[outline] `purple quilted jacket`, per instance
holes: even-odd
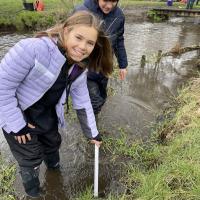
[[[44,94],[55,82],[66,59],[60,52],[56,44],[56,42],[47,37],[40,38],[30,38],[24,39],[19,42],[13,47],[9,51],[2,60],[0,64],[0,127],[4,129],[6,132],[10,133],[11,131],[15,133],[22,129],[26,124],[26,123],[23,111],[39,100]],[[83,131],[89,139],[98,136],[95,119],[88,92],[87,85],[87,72],[85,71],[73,82],[70,91],[71,99],[72,97],[73,108],[77,110],[84,110],[85,115],[84,119],[79,118]],[[65,90],[56,106],[56,110],[60,128],[65,127],[64,112],[64,108],[63,103],[65,102],[66,94],[66,90]]]

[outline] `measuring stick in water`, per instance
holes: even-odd
[[[98,183],[99,169],[99,148],[95,143],[95,153],[94,168],[94,197],[98,197]]]

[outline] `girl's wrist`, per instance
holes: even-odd
[[[97,135],[97,136],[92,139],[100,142],[102,141],[102,138],[100,134]]]
[[[28,132],[28,124],[26,124],[26,126],[16,133],[12,132],[11,133],[12,135],[17,136],[26,135]]]

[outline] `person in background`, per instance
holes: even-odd
[[[35,10],[38,11],[44,11],[44,4],[42,0],[36,0],[34,4]]]
[[[173,0],[167,0],[167,6],[173,6]]]
[[[100,147],[101,142],[101,138],[96,126],[95,119],[87,87],[87,72],[86,67],[92,70],[97,70],[107,77],[111,74],[113,68],[112,55],[112,49],[110,43],[101,28],[101,23],[92,13],[84,11],[80,11],[69,17],[65,22],[43,32],[38,33],[34,38],[23,39],[10,49],[0,63],[0,126],[9,145],[12,153],[19,164],[22,181],[27,195],[31,197],[40,197],[39,167],[43,160],[48,169],[59,169],[59,150],[61,139],[58,129],[65,127],[64,110],[64,105],[68,98],[68,94],[71,95],[73,106],[77,113],[83,132],[90,141]],[[87,58],[87,65],[84,64]]]
[[[74,12],[81,10],[87,10],[92,12],[101,19],[103,20],[104,29],[107,33],[112,44],[113,51],[117,59],[120,70],[119,71],[119,76],[121,80],[124,80],[127,74],[127,68],[128,64],[127,60],[127,56],[124,43],[124,30],[125,18],[122,10],[118,6],[119,0],[85,0],[83,4],[75,8]],[[87,83],[92,105],[96,118],[106,100],[107,96],[107,90],[108,78],[104,76],[101,72],[98,72],[91,70],[88,73],[88,78]]]

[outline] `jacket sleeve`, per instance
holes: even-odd
[[[81,75],[81,76],[78,84],[73,88],[70,91],[71,99],[72,97],[73,108],[76,109],[77,114],[82,130],[86,137],[90,139],[94,138],[99,134],[96,125],[96,123],[93,110],[91,103],[87,86],[87,76],[85,72]],[[76,82],[75,80],[74,84]],[[78,81],[79,77],[77,80]]]
[[[118,32],[118,36],[116,44],[114,48],[114,52],[116,57],[118,61],[119,67],[122,69],[127,67],[128,65],[127,56],[125,47],[124,42],[124,30],[125,18],[123,15],[122,21],[121,19],[120,30]]]
[[[34,65],[34,60],[32,56],[29,56],[34,54],[34,50],[30,40],[29,43],[26,39],[19,42],[13,47],[12,47],[2,60],[0,64],[0,115],[3,121],[4,121],[4,125],[8,126],[12,132],[16,133],[22,129],[26,125],[26,121],[23,114],[22,110],[20,108],[16,94],[18,87],[23,81],[27,74],[29,73],[30,67]]]

